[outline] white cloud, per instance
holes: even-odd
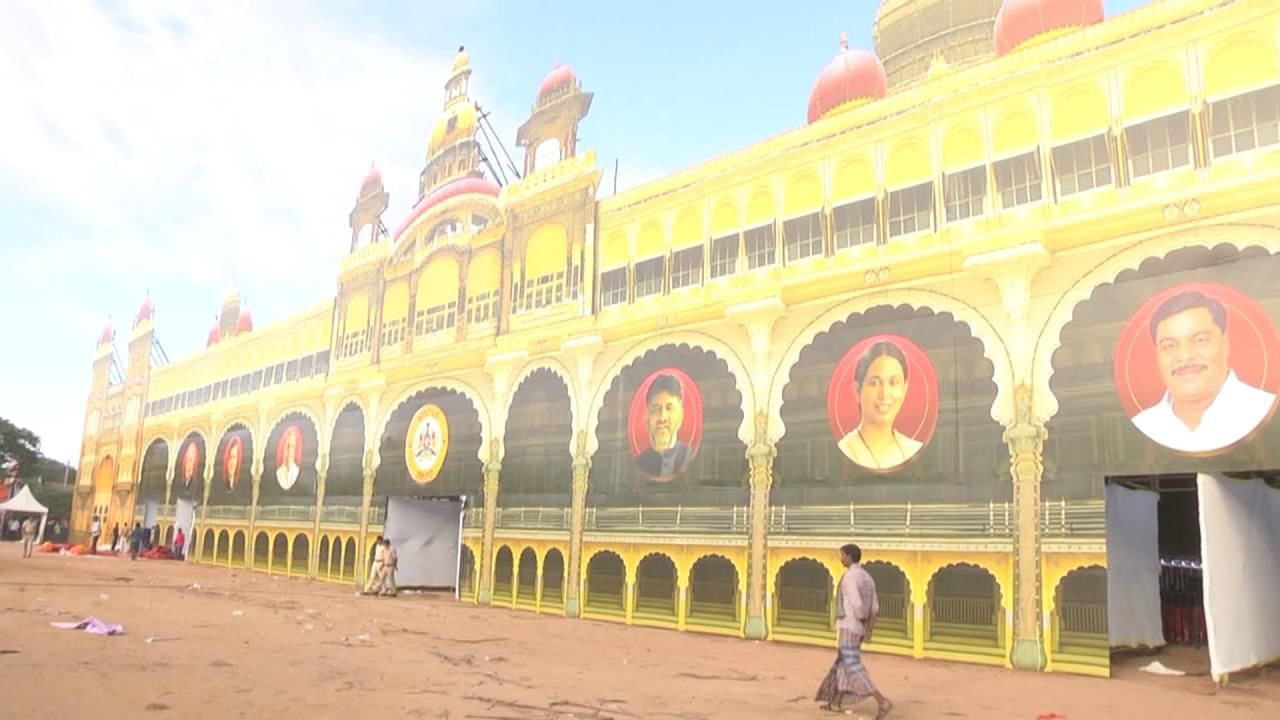
[[[36,373],[35,382],[6,399],[4,413],[27,422],[59,456],[76,452],[95,329],[84,335],[85,317],[104,317],[103,306],[134,308],[144,289],[151,288],[161,312],[158,327],[172,357],[194,350],[226,284],[234,275],[261,324],[331,295],[338,262],[348,245],[347,215],[369,161],[377,159],[394,202],[384,222],[394,228],[413,201],[430,127],[441,110],[444,83],[455,44],[442,37],[438,51],[397,46],[297,2],[220,2],[194,4],[9,1],[0,12],[0,95],[6,99],[0,125],[0,227],[5,233],[0,259],[29,280],[28,291],[57,296],[62,309],[49,311],[48,324],[66,330],[40,339],[33,362],[4,360],[8,378]],[[57,217],[57,228],[44,228],[39,246],[16,242],[14,235],[31,231],[14,218]],[[116,325],[126,336],[129,318],[116,311]]]

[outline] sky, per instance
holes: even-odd
[[[373,3],[360,0],[172,2],[132,0],[5,0],[0,9],[0,313],[0,415],[39,434],[45,454],[72,462],[78,455],[96,340],[109,317],[116,328],[116,352],[123,363],[135,312],[148,290],[154,300],[157,335],[171,360],[200,350],[226,290],[235,282],[259,327],[334,296],[339,262],[350,246],[348,219],[360,182],[373,162],[381,169],[392,202],[383,222],[394,228],[412,206],[432,124],[441,112],[448,69],[459,44],[472,55],[471,97],[491,112],[494,126],[519,166],[514,130],[527,118],[539,83],[557,61],[574,66],[582,86],[596,96],[580,131],[579,149],[596,149],[605,187],[627,188],[804,124],[812,82],[837,51],[840,32],[848,32],[851,47],[873,49],[874,0],[794,0],[784,3],[654,0],[645,3],[421,0]],[[1107,0],[1108,16],[1145,4],[1149,0]]]

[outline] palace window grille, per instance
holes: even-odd
[[[602,308],[626,303],[628,299],[628,270],[625,266],[601,274],[601,291],[600,302]]]
[[[662,295],[664,288],[665,266],[665,258],[660,256],[635,263],[634,273],[634,295],[635,299],[655,295]]]
[[[440,304],[418,311],[415,320],[415,335],[430,335],[456,326],[456,310],[457,302],[455,300]]]
[[[888,236],[892,238],[932,230],[933,205],[934,201],[933,186],[931,182],[888,192]]]
[[[776,264],[777,260],[777,245],[774,225],[771,223],[767,225],[747,230],[744,234],[744,238],[747,260],[747,269],[751,270]]]
[[[878,232],[876,198],[871,197],[837,206],[833,210],[833,237],[835,250],[838,251],[865,244],[875,244],[878,239]]]
[[[737,272],[739,250],[739,235],[735,234],[713,239],[710,266],[710,278],[714,279],[730,275]]]
[[[995,162],[995,177],[1001,200],[1001,208],[1008,209],[1036,202],[1043,198],[1043,181],[1038,150]]]
[[[407,324],[407,317],[400,317],[388,321],[384,321],[381,336],[381,343],[382,347],[390,347],[401,343],[404,341]]]
[[[1098,135],[1061,146],[1052,149],[1052,157],[1059,195],[1064,197],[1113,184],[1114,177],[1106,135]]]
[[[1209,106],[1210,128],[1210,139],[1213,157],[1218,158],[1280,143],[1280,86],[1274,86],[1215,102]]]
[[[955,222],[982,215],[984,211],[984,205],[987,188],[987,170],[985,165],[944,175],[944,197],[946,217],[947,222]]]
[[[673,290],[699,285],[702,281],[703,257],[703,246],[696,246],[676,251],[672,254],[671,273],[671,285]]]
[[[1131,126],[1125,129],[1125,134],[1132,177],[1139,178],[1190,165],[1191,159],[1189,113],[1184,111]]]
[[[533,279],[526,281],[524,300],[521,309],[538,309],[562,303],[565,298],[566,280],[566,274],[563,269],[552,273],[548,273]]]
[[[819,211],[808,215],[791,219],[784,222],[783,231],[786,250],[786,262],[791,263],[809,257],[821,255],[824,253],[824,242],[822,222],[822,215]]]
[[[466,314],[468,324],[478,324],[492,321],[497,317],[498,289],[476,293],[467,297]]]

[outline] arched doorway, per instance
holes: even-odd
[[[565,568],[564,557],[560,550],[556,548],[548,550],[543,560],[543,568],[542,593],[540,604],[541,609],[563,609],[564,599]]]
[[[102,539],[109,543],[109,535],[107,531],[111,526],[112,494],[112,488],[116,478],[116,466],[115,459],[111,456],[106,456],[99,464],[94,474],[93,489],[93,517],[100,518],[103,535]]]
[[[232,537],[231,554],[231,559],[230,561],[233,566],[241,567],[245,564],[246,558],[246,534],[242,531],[236,531]]]
[[[740,595],[739,590],[739,577],[735,566],[727,558],[713,555],[700,558],[693,565],[690,571],[689,603],[687,623],[693,624],[726,627],[737,627],[739,620]]]
[[[531,548],[526,547],[521,553],[519,561],[517,577],[518,581],[516,593],[516,604],[531,606],[536,605],[538,565],[537,553]]]
[[[1004,647],[1004,611],[1001,605],[1001,593],[995,577],[984,568],[973,565],[961,564],[942,568],[930,579],[928,588],[925,637],[925,649],[930,650],[1001,655]]]
[[[253,437],[248,427],[239,422],[229,427],[219,440],[214,461],[214,473],[208,493],[208,506],[213,507],[235,508],[235,511],[223,511],[222,516],[247,519],[249,507],[252,501],[252,477],[251,468],[254,456]]]
[[[775,589],[774,616],[774,628],[782,633],[827,638],[834,637],[834,584],[828,569],[818,561],[807,558],[798,558],[786,562],[778,571]]]
[[[634,617],[674,623],[677,619],[677,570],[671,558],[663,554],[651,554],[642,559],[637,566]]]
[[[161,439],[155,439],[147,448],[141,465],[137,498],[139,507],[144,507],[148,501],[160,504],[164,503],[166,495],[167,475],[167,468],[169,460],[169,452],[167,443]]]
[[[477,576],[475,558],[475,554],[469,546],[463,545],[461,551],[459,581],[459,598],[464,601],[474,602],[476,598],[476,586]]]
[[[882,561],[865,562],[863,566],[875,581],[879,611],[873,634],[873,642],[879,644],[912,647],[912,629],[914,616],[909,581],[904,571],[894,564]]]
[[[270,560],[270,540],[268,536],[265,532],[259,532],[255,538],[253,556],[253,569],[267,571]]]
[[[216,537],[213,529],[208,529],[203,533],[199,557],[202,562],[214,562],[216,547]]]
[[[684,344],[659,346],[630,362],[612,378],[598,414],[599,447],[592,459],[587,504],[599,527],[657,527],[677,531],[687,527],[698,532],[745,533],[745,526],[733,519],[749,505],[746,448],[737,435],[743,421],[742,396],[726,361],[711,352]],[[709,509],[695,514],[675,513],[676,507]],[[647,512],[642,516],[631,509],[643,506]],[[664,447],[662,452],[655,451],[655,443]]]
[[[321,537],[318,547],[318,564],[317,573],[318,577],[325,579],[331,579],[332,559],[330,552],[330,540],[329,536],[325,535]]]
[[[568,511],[572,496],[571,438],[572,408],[568,388],[560,376],[545,368],[539,368],[524,379],[514,393],[509,410],[504,439],[505,454],[501,465],[499,507],[496,526],[500,528],[530,527],[568,529]]]
[[[271,572],[276,573],[284,574],[288,572],[289,546],[288,537],[283,533],[278,533],[273,537],[270,567]]]
[[[610,551],[603,551],[593,555],[588,564],[586,575],[586,591],[585,606],[586,610],[594,613],[612,615],[625,615],[625,566],[620,556]]]
[[[289,572],[293,575],[310,576],[309,560],[310,558],[309,540],[306,534],[299,533],[294,536],[291,549]]]
[[[502,545],[497,551],[494,562],[493,589],[493,600],[507,602],[512,601],[514,564],[511,548]]]
[[[1110,663],[1107,608],[1107,570],[1099,566],[1074,569],[1061,579],[1054,593],[1050,630],[1050,649],[1053,662],[1108,667]]]
[[[214,557],[213,559],[215,563],[228,562],[230,555],[230,534],[225,530],[218,532]]]
[[[341,579],[345,581],[354,581],[356,577],[356,563],[358,555],[357,546],[354,537],[348,537],[342,552],[342,570]]]

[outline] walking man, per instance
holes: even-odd
[[[101,521],[96,515],[92,520],[90,532],[91,533],[90,554],[97,554],[98,546],[101,535]]]
[[[842,713],[842,704],[846,695],[853,696],[854,703],[866,697],[874,697],[878,704],[877,720],[887,717],[893,707],[892,703],[880,692],[871,679],[861,659],[861,644],[870,638],[879,607],[873,577],[860,565],[861,549],[853,543],[841,547],[841,561],[846,570],[839,583],[836,602],[836,627],[838,635],[838,655],[814,698],[824,702],[821,709]]]
[[[398,558],[397,553],[388,538],[382,541],[385,548],[383,555],[382,582],[381,595],[397,596],[397,589],[395,583],[395,576]]]
[[[374,545],[374,557],[369,572],[364,590],[364,594],[370,594],[374,593],[376,588],[380,588],[383,583],[383,568],[385,549],[382,536],[377,536]]]
[[[23,558],[30,558],[32,555],[33,547],[35,543],[37,531],[37,524],[34,517],[28,517],[22,524]]]
[[[135,523],[135,527],[132,533],[129,554],[131,560],[136,560],[143,544],[146,532],[142,527],[141,523]]]

